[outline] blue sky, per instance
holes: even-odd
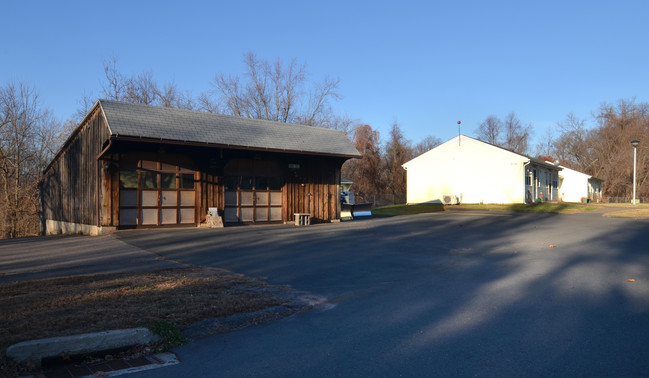
[[[0,25],[0,86],[12,80],[32,84],[40,93],[42,104],[52,109],[61,121],[72,117],[84,92],[99,96],[103,74],[102,61],[116,56],[121,72],[132,75],[150,70],[159,83],[174,81],[179,88],[190,90],[195,96],[208,89],[215,73],[242,74],[242,56],[249,51],[264,59],[305,62],[312,79],[318,82],[326,76],[340,79],[341,100],[333,104],[336,111],[374,126],[385,138],[391,125],[397,121],[408,139],[416,142],[430,135],[446,140],[457,134],[457,121],[462,120],[462,133],[473,136],[480,122],[493,113],[502,118],[513,110],[524,123],[534,125],[535,143],[570,112],[594,125],[592,115],[603,102],[614,103],[623,98],[649,102],[649,70],[649,2],[643,1],[398,1],[223,1],[219,2],[173,1],[3,1],[3,19]]]

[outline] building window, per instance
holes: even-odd
[[[166,189],[175,189],[176,187],[176,173],[161,172],[160,175],[160,187]]]
[[[157,180],[157,174],[156,172],[146,171],[142,171],[141,174],[141,187],[145,189],[154,189],[158,187]]]
[[[187,189],[194,189],[194,174],[188,174],[184,173],[180,175],[180,188]]]
[[[136,170],[132,169],[121,169],[120,172],[120,188],[125,189],[137,189],[138,185],[138,174]]]
[[[277,191],[281,190],[282,186],[282,181],[280,177],[270,177],[269,180],[269,190],[273,190]]]

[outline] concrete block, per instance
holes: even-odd
[[[15,344],[7,348],[6,355],[18,362],[29,361],[39,364],[43,358],[53,357],[64,353],[68,355],[74,355],[87,354],[100,351],[127,347],[138,344],[147,344],[159,340],[159,337],[146,328],[132,328],[134,329],[114,330],[70,336],[57,337],[27,341]]]

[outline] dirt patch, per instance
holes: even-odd
[[[180,329],[207,319],[226,318],[248,313],[262,313],[266,310],[276,308],[291,308],[293,297],[291,287],[268,285],[265,281],[218,269],[199,267],[187,267],[135,273],[103,274],[0,284],[0,347],[3,352],[0,356],[4,360],[4,350],[12,344],[28,340],[142,326],[150,328],[161,322],[172,324]],[[5,361],[0,374],[9,374],[4,369],[15,371],[16,367]]]

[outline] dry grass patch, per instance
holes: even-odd
[[[149,327],[164,320],[181,328],[198,321],[254,311],[281,305],[285,303],[265,290],[268,286],[264,281],[217,269],[197,267],[190,267],[135,273],[93,275],[5,284],[0,285],[0,349],[5,350],[9,345],[27,340],[141,326]]]
[[[649,219],[649,208],[636,208],[625,210],[616,211],[610,212],[603,214],[603,216],[610,217],[630,218],[637,219]]]
[[[644,208],[649,209],[649,204],[645,203],[642,203],[638,202],[635,206],[631,203],[598,203],[598,205],[603,207],[610,208],[635,208],[633,209]]]
[[[592,211],[598,209],[597,205],[570,203],[555,203],[543,202],[545,203],[521,204],[463,204],[450,206],[447,208],[480,210],[501,210],[508,211],[531,212],[565,214],[574,214]]]

